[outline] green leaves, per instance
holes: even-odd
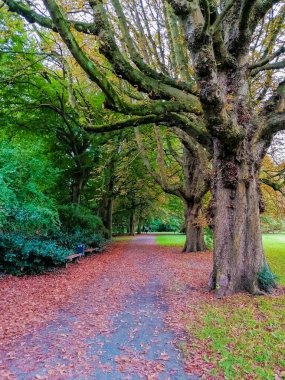
[[[15,230],[29,233],[33,233],[39,231],[44,234],[59,227],[59,221],[57,212],[53,200],[46,195],[46,191],[53,186],[57,175],[57,171],[52,169],[48,160],[38,156],[42,148],[40,144],[35,144],[27,149],[26,147],[3,140],[0,144],[0,184],[1,188],[0,197],[0,206],[2,210],[0,218],[1,229],[8,231]]]
[[[71,250],[58,246],[56,241],[48,240],[43,240],[43,238],[37,237],[32,238],[18,233],[0,233],[0,269],[16,275],[28,273],[28,274],[35,273],[39,273],[43,271],[48,267],[63,265],[66,261],[67,256],[71,253]]]

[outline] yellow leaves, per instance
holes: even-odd
[[[285,198],[280,192],[276,191],[271,187],[262,183],[261,188],[262,194],[265,205],[265,215],[269,215],[275,218],[284,218],[285,214]],[[279,165],[275,165],[271,157],[267,155],[264,159],[262,163],[261,174],[261,179],[264,178],[274,182],[274,181],[278,182],[283,181],[275,175],[285,166],[284,163]]]
[[[207,219],[205,215],[202,214],[200,215],[195,219],[195,223],[196,225],[204,228],[207,227],[208,223]]]

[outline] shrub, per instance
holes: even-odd
[[[53,208],[43,207],[31,203],[27,204],[14,206],[9,205],[1,208],[3,212],[2,214],[4,221],[0,224],[3,230],[10,231],[16,231],[22,233],[28,234],[32,234],[38,232],[42,234],[47,235],[53,231],[59,228],[59,220],[57,211]]]
[[[88,208],[81,205],[63,205],[65,206],[60,206],[59,211],[59,215],[63,230],[73,233],[79,229],[87,231],[92,234],[96,232],[102,231],[103,225],[101,219],[97,216]]]
[[[71,251],[65,247],[59,246],[56,241],[46,239],[39,237],[27,237],[21,234],[15,233],[0,233],[0,270],[16,275],[25,274],[40,273],[49,268],[63,265],[66,261],[67,256],[70,255]]]
[[[73,232],[60,231],[52,237],[57,241],[58,245],[60,245],[66,248],[74,250],[76,245],[82,243],[89,247],[95,248],[102,249],[106,241],[101,234],[91,233],[87,231],[80,228],[76,228]]]
[[[0,186],[1,190],[0,195],[0,231],[15,231],[29,235],[39,232],[47,235],[54,229],[59,228],[59,221],[58,214],[53,198],[49,196],[55,184],[58,173],[57,169],[53,168],[50,161],[44,157],[43,148],[40,142],[28,147],[21,145],[14,144],[9,140],[0,141]]]
[[[268,265],[265,265],[262,269],[258,274],[258,280],[260,288],[266,292],[270,291],[271,289],[276,287],[277,276],[273,274]]]

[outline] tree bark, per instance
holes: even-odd
[[[129,234],[133,236],[135,235],[135,223],[134,212],[132,209],[130,213],[129,228]]]
[[[197,204],[186,203],[185,208],[185,215],[186,237],[186,241],[183,250],[184,253],[192,252],[205,251],[206,247],[204,241],[204,234],[203,227],[199,224],[197,219],[201,212],[201,203]]]
[[[113,209],[113,199],[111,198],[106,198],[103,203],[101,215],[103,224],[105,228],[104,235],[105,238],[107,239],[111,239],[112,237],[112,229]]]
[[[74,180],[71,186],[71,200],[73,204],[79,205],[81,201],[81,197],[84,185],[84,180],[83,178],[79,178]]]
[[[263,290],[259,280],[259,274],[267,264],[263,249],[260,222],[260,208],[262,203],[260,195],[258,176],[259,176],[259,162],[254,161],[254,156],[248,146],[244,142],[237,153],[231,156],[225,155],[225,150],[217,140],[214,146],[214,155],[213,202],[212,208],[214,225],[214,266],[210,281],[211,288],[216,290],[217,297],[222,297],[240,291],[246,291],[257,295]]]

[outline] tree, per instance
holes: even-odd
[[[266,290],[259,278],[259,274],[267,265],[262,246],[260,223],[260,207],[259,172],[261,162],[275,133],[285,128],[284,95],[282,84],[264,103],[252,102],[249,89],[256,76],[261,83],[263,79],[258,76],[261,72],[279,69],[285,67],[284,48],[277,42],[283,27],[276,28],[277,32],[269,36],[262,26],[265,22],[269,27],[278,20],[284,22],[284,6],[279,6],[280,0],[229,0],[218,3],[210,0],[198,1],[168,0],[179,20],[183,24],[193,76],[183,80],[181,75],[174,77],[165,70],[158,71],[155,67],[146,63],[132,40],[128,23],[138,30],[127,18],[123,3],[113,0],[112,4],[120,19],[121,27],[114,32],[111,22],[113,12],[100,1],[88,1],[87,10],[93,13],[93,21],[71,20],[56,0],[44,0],[44,4],[50,16],[39,12],[27,1],[3,0],[9,9],[25,17],[28,21],[37,23],[58,33],[77,62],[87,74],[103,91],[106,97],[105,104],[123,116],[113,124],[94,126],[93,131],[104,131],[153,122],[179,127],[213,153],[212,210],[215,237],[214,262],[211,285],[219,297],[241,290],[256,294]],[[93,36],[99,49],[92,58],[82,43],[82,35]],[[127,43],[127,51],[123,51],[116,38],[117,32]],[[145,12],[145,18],[151,17],[151,6],[148,2],[149,11]],[[97,65],[96,56],[103,60],[104,64]],[[70,2],[69,7],[76,9],[76,2]],[[112,71],[113,78],[105,73]],[[251,55],[251,48],[256,53]]]
[[[114,222],[116,231],[127,229],[131,235],[135,235],[136,226],[139,228],[151,210],[158,207],[158,198],[160,194],[152,178],[146,173],[145,168],[138,152],[132,131],[125,130],[117,133],[110,136],[109,142],[105,145],[105,149],[102,162],[102,179],[101,192],[102,196],[100,209],[103,221],[106,214],[106,223],[108,220],[108,225],[104,223],[111,238],[113,219],[113,214],[115,219]]]
[[[98,165],[105,139],[99,136],[91,136],[84,130],[83,125],[87,126],[95,113],[97,120],[101,120],[101,113],[103,97],[100,91],[90,101],[85,85],[90,85],[84,76],[80,80],[80,73],[71,67],[73,63],[64,58],[63,52],[49,54],[44,52],[41,48],[37,47],[32,39],[28,40],[27,32],[22,24],[12,19],[11,14],[7,15],[3,12],[1,19],[4,31],[7,25],[14,27],[3,33],[3,42],[2,46],[5,50],[0,62],[1,68],[0,78],[3,85],[0,91],[2,107],[0,113],[2,120],[2,128],[6,127],[6,131],[18,133],[22,130],[32,130],[40,136],[44,136],[51,143],[51,151],[55,151],[55,162],[62,167],[64,174],[61,179],[65,182],[65,189],[69,191],[69,200],[76,205],[80,204],[85,187],[92,175],[92,170]],[[54,45],[54,40],[49,41],[47,33],[40,33],[41,38],[48,40],[51,49]]]
[[[150,149],[147,150],[138,128],[135,129],[136,138],[140,152],[146,167],[154,179],[166,193],[174,195],[182,200],[184,204],[186,241],[182,252],[196,252],[205,250],[203,225],[200,224],[202,213],[202,205],[204,196],[209,189],[210,177],[209,156],[206,150],[198,144],[187,134],[183,131],[177,128],[173,128],[174,135],[182,142],[178,146],[182,153],[174,146],[178,144],[168,130],[164,137],[159,127],[154,127],[154,133],[155,137],[151,139],[156,141],[156,146],[151,145]],[[149,157],[153,151],[157,151],[156,166],[150,161]],[[144,133],[144,136],[149,138],[149,133]]]

